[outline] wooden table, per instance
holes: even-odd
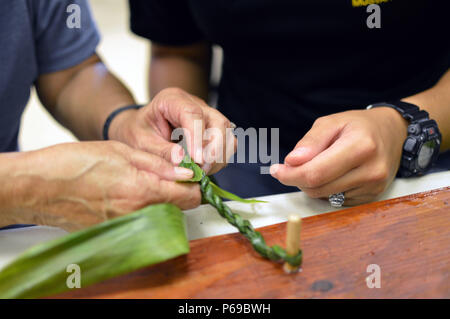
[[[256,254],[246,240],[238,233],[191,241],[191,252],[185,256],[88,287],[71,291],[57,297],[108,298],[450,298],[450,187],[437,190],[346,209],[337,212],[310,217],[303,219],[302,244],[304,259],[301,273],[290,275],[284,273],[280,264],[267,261]],[[284,244],[286,224],[282,223],[259,229],[269,244]],[[368,288],[365,278],[373,273],[367,273],[367,267],[372,264],[379,265],[381,272],[381,288]]]

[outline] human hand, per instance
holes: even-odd
[[[276,164],[271,167],[271,174],[283,184],[298,187],[312,198],[328,198],[329,195],[345,191],[345,205],[356,205],[374,200],[379,195],[384,191],[394,178],[399,167],[402,153],[402,147],[407,135],[407,123],[394,108],[381,107],[369,110],[358,110],[339,113],[317,119],[311,129],[298,143],[294,149],[285,159],[285,164]]]
[[[147,105],[139,110],[131,110],[121,113],[112,121],[109,134],[111,138],[125,143],[131,146],[160,156],[176,165],[180,163],[184,155],[184,149],[179,145],[171,142],[171,136],[174,128],[183,128],[186,135],[187,149],[194,161],[200,164],[208,174],[213,174],[225,166],[227,160],[236,150],[237,143],[231,129],[230,121],[217,110],[209,106],[202,100],[180,89],[174,88],[169,88],[162,91]],[[210,134],[204,142],[203,137],[205,130]]]
[[[186,180],[192,177],[192,171],[181,167],[175,167],[170,163],[156,155],[133,149],[124,144],[114,141],[90,142],[63,144],[24,154],[26,166],[13,173],[16,179],[12,181],[20,185],[28,185],[25,198],[17,202],[15,207],[17,222],[56,226],[71,230],[83,228],[136,210],[155,203],[170,202],[184,209],[194,208],[200,204],[201,197],[199,185],[192,183],[177,183],[178,180]]]

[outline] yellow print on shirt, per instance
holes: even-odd
[[[373,4],[378,4],[392,1],[390,0],[352,0],[352,6],[355,7],[367,6]]]

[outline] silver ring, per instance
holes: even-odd
[[[231,122],[230,123],[230,128],[235,129],[237,127],[235,123]]]
[[[343,192],[341,192],[339,193],[330,195],[329,197],[329,201],[332,207],[338,207],[336,208],[342,207],[345,201],[345,196]]]

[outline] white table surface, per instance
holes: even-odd
[[[229,207],[246,219],[250,220],[256,228],[278,223],[285,222],[290,214],[296,213],[304,217],[316,215],[334,211],[327,201],[308,198],[303,192],[267,196],[258,198],[270,203],[243,204],[238,202],[228,202]],[[57,228],[42,226],[36,226],[27,228],[13,229],[0,231],[0,267],[4,266],[20,253],[35,244],[56,238],[65,234],[64,230]],[[236,232],[235,228],[229,225],[224,219],[220,217],[214,209],[208,205],[203,205],[195,209],[185,211],[188,236],[189,240]],[[450,171],[431,174],[418,178],[396,179],[385,193],[381,196],[380,200],[398,197],[443,187],[450,186]]]

